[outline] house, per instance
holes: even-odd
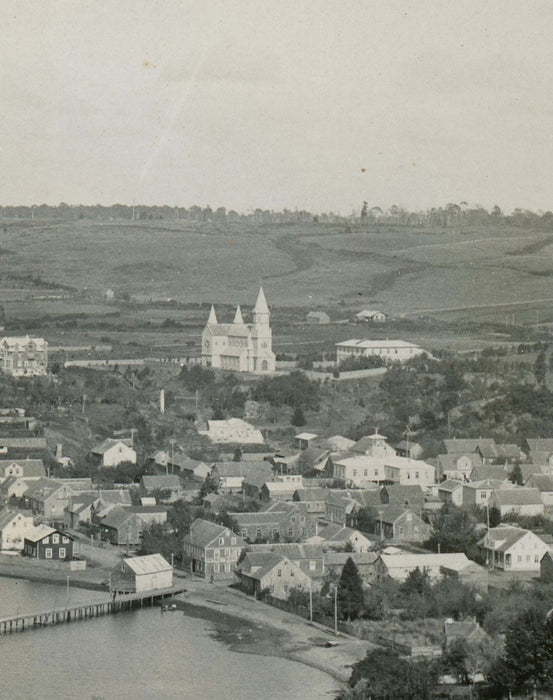
[[[535,488],[517,487],[519,488],[493,490],[489,500],[490,507],[496,507],[500,512],[502,518],[513,513],[520,516],[535,516],[544,514],[544,505],[539,490]]]
[[[191,524],[189,534],[185,536],[183,545],[185,554],[191,558],[191,571],[204,578],[215,580],[232,580],[234,576],[234,569],[244,546],[244,541],[242,537],[237,535],[228,528],[202,519],[197,519]]]
[[[336,344],[337,354],[337,365],[347,358],[372,357],[379,357],[386,362],[405,362],[417,356],[428,354],[424,350],[415,344],[400,340],[379,340],[357,339],[351,339]]]
[[[294,507],[283,509],[279,508],[280,504],[275,504],[271,510],[256,512],[229,512],[229,516],[233,518],[237,524],[241,535],[246,542],[272,541],[277,542],[281,541],[286,542],[298,541],[303,538],[311,537],[315,531],[316,525],[312,517],[304,509]]]
[[[46,471],[42,459],[23,459],[21,460],[0,460],[0,483],[9,477],[19,477],[31,480],[37,480],[42,477],[46,477]]]
[[[328,489],[320,487],[310,487],[306,488],[300,488],[295,490],[292,497],[292,501],[296,503],[300,503],[304,505],[307,512],[313,517],[324,516],[326,511],[326,502],[328,493]]]
[[[60,481],[46,478],[41,478],[30,483],[29,487],[23,495],[25,508],[29,509],[35,514],[43,517],[48,520],[63,520],[65,508],[69,505],[70,501],[76,494],[74,490],[68,485]]]
[[[312,543],[320,543],[331,549],[343,550],[347,547],[356,552],[364,552],[371,551],[374,546],[373,541],[368,538],[358,530],[344,526],[334,524],[330,524],[319,531],[318,535],[311,537],[309,541]]]
[[[354,318],[356,322],[365,323],[384,323],[387,319],[387,314],[379,310],[370,309],[366,309],[357,313]]]
[[[328,477],[332,478],[334,469],[329,449],[322,447],[310,446],[301,451],[293,469],[293,463],[287,465],[287,472],[294,471],[300,473],[307,477]]]
[[[266,592],[274,598],[284,600],[288,598],[291,589],[310,590],[312,582],[309,576],[305,573],[293,562],[289,559],[276,553],[268,552],[247,552],[243,560],[236,566],[235,573],[240,588],[247,593],[258,597]]]
[[[219,323],[213,305],[210,312],[205,329],[202,334],[202,366],[259,374],[276,371],[276,357],[272,350],[272,333],[270,325],[270,312],[265,297],[264,292],[261,287],[252,314],[252,323],[245,325],[239,305],[232,323]]]
[[[396,484],[383,487],[380,492],[380,496],[382,504],[387,505],[398,505],[405,506],[418,511],[424,509],[424,493],[420,485],[405,485]]]
[[[141,487],[145,494],[150,494],[157,492],[164,492],[167,494],[161,500],[169,503],[179,499],[181,490],[181,484],[178,476],[166,474],[168,475],[143,475],[140,481]]]
[[[125,462],[136,464],[137,460],[137,454],[132,445],[132,441],[118,439],[108,438],[92,449],[92,454],[100,458],[101,467],[116,467]]]
[[[532,474],[526,482],[526,487],[535,488],[540,492],[542,500],[546,509],[550,511],[553,507],[553,476],[544,474]]]
[[[299,475],[286,475],[282,480],[274,481],[266,481],[260,490],[260,500],[267,502],[274,500],[281,501],[292,501],[295,491],[303,486],[303,478]]]
[[[477,544],[485,558],[488,566],[506,571],[518,571],[539,572],[541,559],[549,550],[548,545],[532,531],[514,526],[501,526],[490,528],[486,534]]]
[[[306,317],[306,321],[308,324],[319,325],[326,325],[330,323],[330,319],[329,315],[325,312],[319,311],[312,311],[307,313]]]
[[[225,420],[207,420],[208,428],[205,430],[198,430],[199,434],[206,436],[214,443],[219,444],[228,444],[245,445],[256,444],[260,445],[264,443],[263,435],[260,430],[243,420],[238,418],[232,418]]]
[[[209,465],[202,461],[192,459],[184,455],[175,455],[174,458],[169,457],[168,464],[178,468],[183,478],[194,481],[203,482],[209,474],[212,468]]]
[[[489,465],[484,465],[480,466],[475,466],[472,470],[469,477],[471,482],[476,482],[486,480],[503,480],[508,479],[509,473],[503,466]]]
[[[452,504],[456,506],[463,506],[463,482],[450,479],[438,484],[438,498],[444,503]]]
[[[24,536],[34,528],[32,514],[27,511],[16,511],[5,507],[0,513],[0,551],[22,551],[24,547]]]
[[[356,523],[356,517],[359,510],[371,507],[376,507],[381,505],[380,493],[377,489],[357,490],[352,489],[346,490],[329,489],[326,504],[326,519],[331,523],[335,523],[355,527]]]
[[[264,461],[256,462],[230,461],[232,462],[219,462],[215,463],[211,471],[211,477],[218,485],[218,491],[222,493],[236,493],[242,490],[244,480],[249,480],[254,477],[257,483],[259,479],[269,480],[273,476],[273,472],[269,463]]]
[[[410,573],[416,569],[427,572],[429,577],[433,582],[441,579],[444,574],[443,569],[463,569],[472,563],[464,553],[452,553],[402,554],[381,555],[375,565],[378,580],[382,581],[388,577],[399,582],[405,581]]]
[[[45,437],[31,436],[20,437],[6,436],[0,436],[0,454],[7,455],[16,459],[41,456],[47,448],[47,442]]]
[[[445,641],[444,645],[447,650],[454,642],[461,640],[469,646],[478,646],[484,644],[488,646],[493,642],[489,636],[474,619],[469,619],[458,621],[451,619],[444,620],[444,635]]]
[[[527,451],[531,456],[534,453],[546,453],[553,454],[553,438],[528,438],[525,440]]]
[[[451,454],[462,454],[475,453],[478,446],[482,442],[482,438],[455,438],[451,439],[444,439],[443,443],[446,453]]]
[[[488,590],[488,569],[472,561],[468,563],[461,561],[459,562],[454,560],[448,564],[444,564],[441,568],[443,576],[455,579],[461,583],[470,587],[485,594]]]
[[[92,515],[95,506],[102,502],[98,493],[90,493],[78,495],[71,499],[64,511],[64,523],[66,527],[76,529],[80,527],[82,523],[91,523],[92,519]]]
[[[472,470],[476,467],[482,467],[482,459],[479,453],[464,453],[466,454],[451,453],[439,454],[437,457],[437,464],[438,478],[448,480],[450,479],[462,481],[469,481]]]
[[[48,343],[42,338],[27,335],[18,337],[4,337],[0,339],[0,370],[13,377],[38,376],[46,375],[48,364]]]
[[[300,450],[304,450],[311,446],[312,442],[317,439],[318,435],[310,432],[303,432],[294,436],[294,440],[297,446]]]
[[[336,435],[327,439],[326,443],[328,447],[332,454],[342,454],[347,452],[351,450],[355,444],[355,441],[347,438],[340,435]]]
[[[154,525],[162,525],[167,522],[168,512],[168,507],[161,505],[124,505],[123,508],[127,511],[135,514],[143,520],[147,527]]]
[[[262,470],[264,471],[250,473],[249,476],[245,477],[242,483],[242,492],[245,498],[248,498],[256,500],[261,500],[261,492],[262,488],[267,481],[276,481],[279,479],[273,474],[267,477],[267,470]]]
[[[540,472],[544,473],[549,474],[553,473],[553,451],[537,451],[533,452],[530,452],[528,458],[529,462],[533,464],[537,467],[536,472]]]
[[[29,486],[30,481],[19,478],[13,477],[9,477],[0,483],[0,498],[5,501],[9,501],[9,499],[21,499]]]
[[[377,429],[373,434],[365,436],[356,442],[351,448],[351,452],[376,458],[382,459],[396,456],[396,450],[387,443],[387,438],[379,433]]]
[[[372,551],[364,552],[341,552],[327,551],[325,554],[325,570],[327,573],[332,572],[335,576],[339,577],[347,560],[351,558],[354,562],[364,583],[369,584],[373,583],[375,579],[375,571],[374,566],[375,562],[379,557],[378,553]]]
[[[43,524],[35,527],[27,532],[24,537],[23,554],[30,557],[40,559],[46,559],[56,561],[70,561],[73,557],[73,544],[74,538],[67,533]]]
[[[540,580],[547,583],[553,583],[553,550],[548,549],[541,558],[540,563]]]
[[[323,548],[320,544],[301,543],[269,543],[267,544],[261,544],[247,545],[246,551],[251,552],[267,552],[276,553],[289,559],[295,563],[311,580],[320,582],[326,574],[325,563],[325,552]]]
[[[225,511],[234,510],[241,507],[243,503],[243,496],[232,494],[220,494],[211,492],[202,499],[202,507],[212,513],[217,514]]]
[[[173,568],[160,553],[156,553],[130,558],[125,558],[112,570],[111,579],[111,590],[128,593],[151,591],[156,591],[173,587]]]
[[[418,514],[414,512],[410,509],[400,505],[385,505],[378,508],[378,516],[375,522],[375,534],[382,539],[399,542],[416,542],[421,543],[429,539],[432,530],[431,526],[423,521]]]
[[[114,545],[136,546],[140,543],[142,534],[146,526],[146,522],[135,513],[129,511],[122,506],[112,505],[105,514],[101,512],[96,516],[93,517],[93,522],[99,525],[100,540],[109,542]]]
[[[397,456],[402,457],[413,459],[417,459],[421,457],[423,453],[423,447],[418,443],[407,440],[404,440],[396,445],[395,449]]]
[[[483,507],[487,505],[493,492],[499,489],[511,489],[515,486],[508,480],[486,479],[469,483],[463,483],[463,490],[462,501],[463,505],[468,506],[475,505],[479,507]]]

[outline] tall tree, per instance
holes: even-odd
[[[341,617],[346,619],[353,620],[363,611],[364,605],[364,597],[362,580],[358,569],[352,558],[348,557],[344,566],[342,572],[338,585],[338,606]]]

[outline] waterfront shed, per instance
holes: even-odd
[[[112,590],[123,592],[140,592],[171,588],[173,584],[173,568],[160,553],[129,558],[125,558],[113,569],[111,579]]]

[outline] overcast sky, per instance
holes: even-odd
[[[366,199],[370,206],[395,204],[416,209],[462,201],[506,208],[553,209],[553,2],[419,0],[415,1],[227,0],[223,2],[152,0],[2,0],[0,95],[0,203],[135,203],[224,206],[235,210],[298,208],[349,213]]]

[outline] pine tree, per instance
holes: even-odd
[[[343,568],[338,587],[338,607],[341,617],[346,619],[353,620],[361,613],[364,608],[364,597],[362,580],[358,569],[352,558],[349,556]]]
[[[291,419],[291,425],[298,427],[302,426],[306,424],[306,420],[301,406],[297,406],[295,409]]]

